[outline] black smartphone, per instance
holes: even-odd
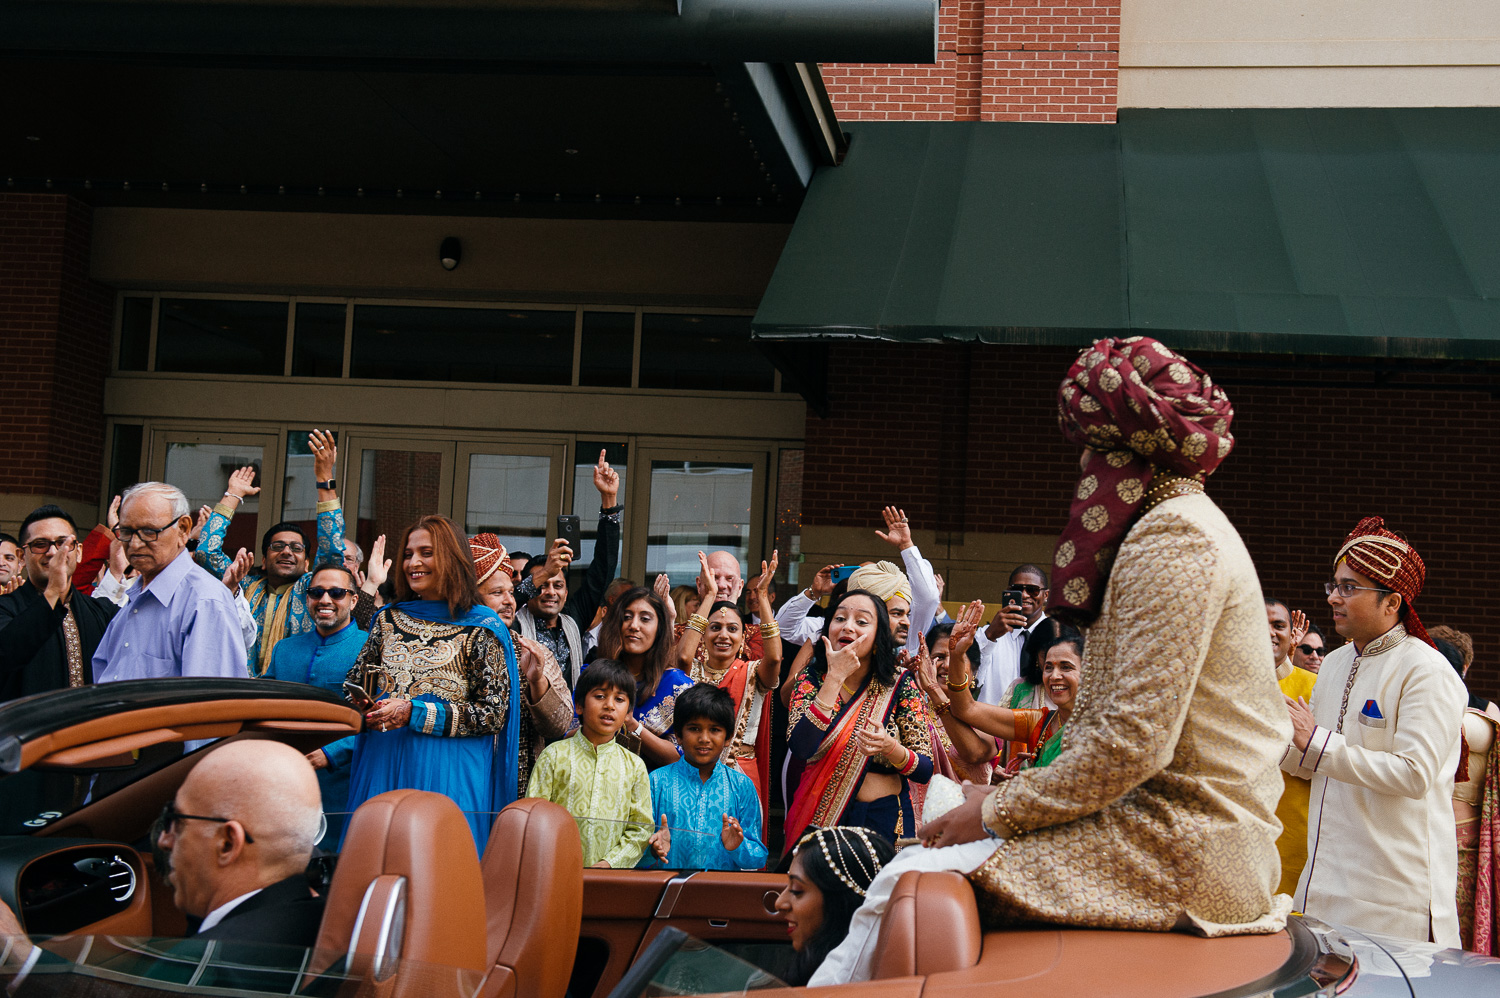
[[[374,704],[367,692],[359,683],[352,681],[345,681],[342,685],[348,699],[356,708],[362,711],[368,711],[374,708]]]
[[[1023,592],[1018,589],[1008,589],[1004,591],[1002,599],[1002,606],[1008,607],[1014,606],[1018,607],[1022,604]]]
[[[579,516],[568,514],[558,515],[557,522],[558,529],[557,536],[567,542],[574,558],[579,558],[581,554],[581,521]]]

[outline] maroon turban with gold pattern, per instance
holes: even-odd
[[[1335,568],[1340,561],[1347,561],[1352,569],[1401,595],[1409,611],[1404,623],[1408,634],[1435,646],[1415,610],[1414,600],[1421,593],[1425,580],[1425,563],[1413,546],[1398,534],[1386,529],[1382,517],[1369,517],[1362,520],[1347,537],[1334,560]]]
[[[505,563],[508,556],[505,546],[494,533],[485,532],[474,535],[469,542],[472,556],[475,566],[478,584],[482,584],[503,565],[508,573],[511,566]]]
[[[1152,478],[1162,472],[1204,480],[1231,451],[1235,442],[1228,429],[1234,412],[1227,396],[1200,368],[1153,339],[1138,337],[1101,339],[1079,355],[1059,388],[1059,424],[1066,438],[1087,448],[1068,524],[1059,541],[1047,614],[1085,626],[1097,618],[1115,555],[1145,497]]]

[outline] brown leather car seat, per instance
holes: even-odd
[[[472,832],[464,815],[449,797],[430,792],[405,789],[386,792],[362,804],[351,817],[327,898],[317,946],[323,964],[347,954],[359,910],[370,884],[387,873],[406,878],[406,915],[401,960],[465,968],[482,974],[487,968],[484,928],[485,902]]]
[[[491,968],[480,998],[563,998],[567,990],[580,934],[583,904],[583,855],[575,821],[565,809],[542,799],[523,799],[504,808],[494,825],[483,856],[482,869],[488,920],[488,951]]]
[[[901,876],[889,900],[880,930],[872,977],[876,979],[926,975],[969,968],[977,964],[981,953],[982,931],[974,893],[967,879],[956,872],[928,872],[912,871]]]

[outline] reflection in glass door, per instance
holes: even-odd
[[[647,578],[654,578],[659,572],[668,574],[673,585],[692,584],[699,571],[697,551],[728,550],[740,560],[743,572],[748,562],[751,538],[755,467],[752,463],[652,460],[651,466],[649,523],[647,541]]]
[[[393,560],[392,573],[399,570],[400,552],[395,549],[402,531],[420,516],[431,514],[449,515],[451,499],[452,444],[425,445],[414,441],[372,441],[362,437],[357,443],[352,441],[349,449],[359,448],[358,478],[359,482],[358,516],[352,530],[356,539],[368,556],[375,538],[383,534],[388,542],[387,557]]]
[[[168,441],[166,445],[164,467],[160,479],[181,489],[187,496],[190,512],[195,517],[200,506],[211,506],[220,501],[224,493],[231,473],[244,465],[256,468],[255,486],[263,487],[262,470],[265,447],[246,443]],[[258,530],[260,526],[259,513],[262,496],[247,497],[238,508],[225,537],[224,550],[231,555],[242,547],[254,553],[259,562]]]
[[[547,543],[549,499],[553,463],[550,456],[474,453],[468,457],[468,478],[464,529],[471,536],[484,531],[496,534],[509,552],[543,553]]]

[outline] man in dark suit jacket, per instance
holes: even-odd
[[[236,741],[214,749],[193,768],[164,813],[157,845],[167,857],[163,872],[173,891],[173,904],[198,925],[193,936],[160,952],[162,966],[156,970],[133,966],[126,973],[171,981],[202,954],[200,943],[234,944],[239,953],[254,953],[257,946],[274,955],[274,947],[311,948],[316,942],[325,900],[314,895],[304,876],[321,822],[321,796],[314,771],[302,753],[275,741]],[[15,973],[12,992],[45,955],[28,941],[15,914],[0,902],[0,936],[18,937],[0,970]],[[253,965],[280,963],[285,950],[265,960],[244,959]]]
[[[81,552],[74,519],[62,508],[48,504],[28,514],[20,529],[25,582],[13,593],[0,597],[0,701],[72,686],[80,686],[92,681],[91,660],[107,625],[118,609],[114,604],[73,589],[71,580]]]

